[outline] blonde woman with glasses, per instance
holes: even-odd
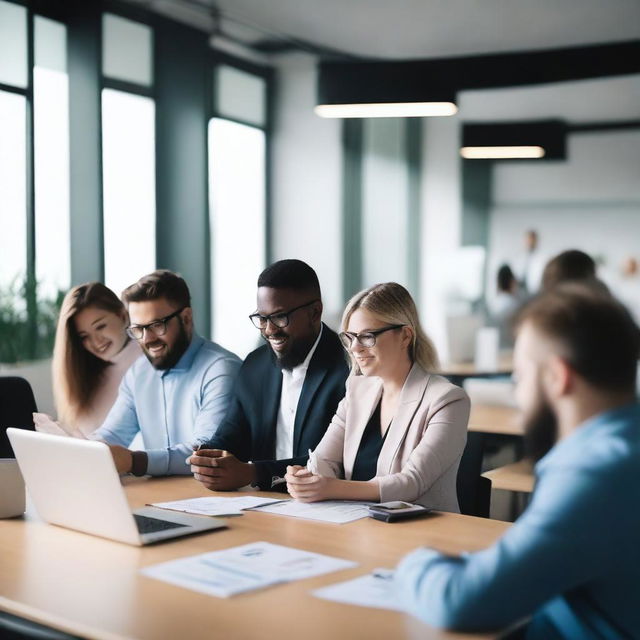
[[[351,362],[351,374],[347,382],[346,394],[324,436],[305,467],[289,466],[286,478],[289,493],[300,502],[311,502],[332,499],[379,501],[408,501],[441,510],[459,512],[456,491],[457,470],[465,446],[470,403],[464,391],[433,372],[438,369],[438,358],[434,345],[421,328],[415,304],[407,290],[396,282],[376,285],[355,295],[348,303],[343,315],[341,339]]]

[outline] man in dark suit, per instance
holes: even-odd
[[[280,483],[288,464],[306,464],[309,449],[313,450],[322,438],[344,394],[348,368],[344,352],[337,335],[321,322],[322,306],[319,282],[315,271],[304,262],[297,260],[282,260],[266,268],[258,278],[257,311],[249,317],[267,343],[248,355],[236,380],[235,392],[226,417],[211,440],[201,446],[189,459],[194,477],[210,490],[230,490],[251,484],[266,490]]]

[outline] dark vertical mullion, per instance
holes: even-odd
[[[270,264],[273,260],[273,209],[272,205],[273,153],[272,136],[275,92],[274,87],[275,77],[274,72],[270,72],[265,78],[266,86],[266,118],[264,131],[265,137],[265,234],[264,240],[266,265]]]
[[[212,239],[213,229],[211,222],[212,211],[211,207],[212,197],[210,180],[211,160],[209,156],[209,127],[215,113],[215,104],[214,94],[217,95],[217,80],[215,72],[215,61],[210,64],[205,65],[205,72],[204,85],[206,94],[205,101],[206,116],[204,122],[204,131],[203,136],[205,147],[205,166],[206,184],[205,233],[205,256],[204,265],[205,273],[204,277],[208,294],[208,309],[209,325],[207,329],[207,334],[213,341],[214,335],[214,298],[213,294],[214,274],[214,262],[212,254],[213,243]]]
[[[470,160],[462,160],[462,225],[461,232],[462,246],[482,246],[485,250],[485,256],[489,255],[489,221],[492,197],[492,186],[494,161]],[[485,257],[483,269],[482,290],[482,299],[484,299],[486,292],[488,261]]]
[[[207,107],[204,83],[204,77],[209,67],[207,35],[186,26],[159,20],[154,29],[155,64],[153,93],[156,105],[156,185],[157,255],[158,265],[179,272],[189,284],[194,302],[194,324],[206,335],[211,324],[209,316],[210,304],[209,276],[206,272],[208,198],[206,160],[206,146]]]
[[[66,5],[68,11],[67,32],[67,51],[69,86],[70,220],[71,280],[76,284],[93,280],[104,281],[103,183],[102,156],[101,59],[101,10],[98,4],[84,0],[67,0]]]
[[[37,333],[38,329],[37,316],[37,288],[35,262],[36,258],[35,247],[35,180],[34,157],[34,93],[33,89],[34,46],[34,14],[30,5],[27,9],[27,34],[28,38],[27,59],[28,78],[27,97],[26,148],[27,152],[26,201],[27,225],[27,258],[25,288],[26,308],[27,306],[28,356],[31,360],[37,356]]]
[[[407,260],[408,284],[417,306],[419,307],[421,278],[420,277],[420,234],[421,230],[420,215],[421,169],[421,156],[422,118],[406,118],[405,123],[405,145],[407,166],[408,188],[408,214]]]
[[[104,177],[103,136],[103,117],[102,96],[104,88],[103,63],[103,41],[104,39],[103,18],[105,11],[101,10],[99,13],[98,23],[99,23],[98,29],[99,39],[97,49],[97,71],[98,77],[97,81],[99,93],[97,103],[98,107],[97,118],[98,129],[97,144],[97,158],[99,170],[98,183],[99,197],[98,208],[98,238],[99,246],[98,267],[100,275],[100,281],[104,283],[106,279],[105,254],[104,211]]]
[[[344,119],[342,124],[343,174],[342,197],[343,245],[343,303],[362,287],[362,187],[363,142],[364,120],[360,119]]]

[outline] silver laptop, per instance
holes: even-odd
[[[226,527],[223,520],[168,511],[152,507],[145,507],[131,512],[108,446],[104,443],[36,432],[8,427],[7,432],[32,501],[41,518],[49,523],[134,545],[144,545],[182,536]]]

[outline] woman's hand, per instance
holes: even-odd
[[[47,414],[35,412],[32,414],[35,427],[38,432],[67,436],[69,434],[62,428],[58,422],[54,421],[52,417]]]
[[[334,478],[328,478],[314,474],[305,467],[298,465],[287,466],[287,471],[285,477],[289,494],[298,501],[307,503],[325,500],[330,498],[331,488],[336,481]]]

